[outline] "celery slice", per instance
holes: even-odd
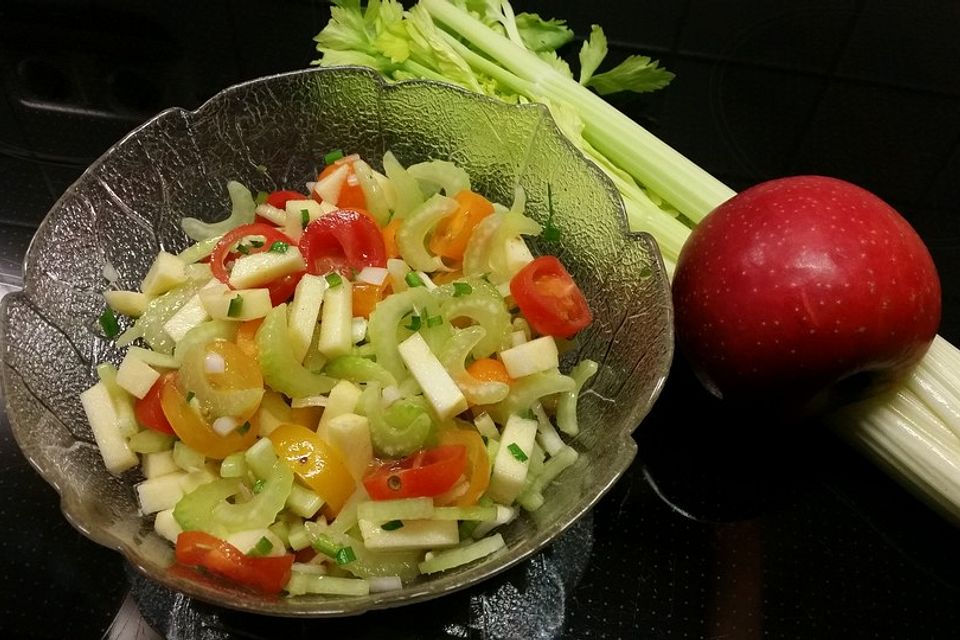
[[[457,297],[446,297],[441,304],[441,314],[448,323],[466,319],[484,328],[485,333],[470,350],[474,358],[483,358],[489,356],[507,344],[511,330],[511,316],[502,297],[493,285],[481,278],[469,278],[465,280],[471,287],[471,293]]]
[[[128,392],[116,383],[117,369],[113,364],[105,363],[97,366],[97,373],[109,396],[117,416],[117,427],[122,435],[129,438],[136,434],[140,428],[134,410],[135,398]]]
[[[293,571],[290,579],[285,588],[290,595],[318,594],[348,596],[364,596],[370,594],[369,581],[359,578],[346,578]]]
[[[289,340],[286,313],[286,303],[275,307],[268,313],[256,335],[256,340],[259,351],[261,370],[266,384],[275,390],[291,397],[306,397],[327,394],[337,381],[327,376],[314,373],[305,368],[296,358]]]
[[[222,460],[220,470],[221,477],[226,478],[242,478],[246,476],[248,472],[246,461],[242,452],[238,452],[229,455]]]
[[[293,484],[294,476],[288,465],[282,461],[276,461],[270,474],[265,480],[262,489],[247,502],[235,504],[223,501],[215,504],[211,515],[214,521],[223,526],[230,532],[267,527],[274,522],[278,514],[285,506]]]
[[[358,518],[370,521],[378,524],[395,520],[426,519],[433,517],[434,511],[434,504],[432,498],[426,497],[391,500],[364,501],[358,504],[357,511]]]
[[[173,451],[173,460],[178,467],[186,471],[195,471],[203,468],[206,461],[205,456],[191,448],[182,441],[178,441],[174,444]]]
[[[324,503],[323,498],[311,490],[294,483],[290,491],[285,504],[286,508],[292,513],[303,518],[310,518],[314,517]]]
[[[196,218],[186,217],[182,219],[181,225],[187,236],[196,241],[206,240],[225,233],[236,227],[254,222],[256,203],[249,189],[235,181],[229,181],[226,186],[232,205],[231,214],[226,218],[216,223],[207,223]]]
[[[572,436],[576,435],[579,431],[577,412],[578,397],[583,386],[598,370],[598,364],[593,361],[586,359],[578,363],[568,375],[575,381],[575,388],[560,394],[557,405],[556,415],[557,427],[563,432]]]
[[[210,320],[190,329],[177,344],[173,353],[174,359],[182,365],[185,355],[197,347],[205,345],[215,340],[222,339],[231,341],[235,339],[238,328],[238,323],[224,320]]]
[[[469,374],[465,367],[465,359],[486,334],[486,330],[481,326],[472,326],[461,330],[457,330],[447,342],[439,358],[444,367],[456,383],[470,404],[477,405],[484,405],[496,403],[504,400],[509,393],[510,385],[495,381],[482,381]]]
[[[451,198],[439,195],[434,195],[409,215],[400,226],[396,235],[396,242],[402,257],[412,269],[430,273],[440,270],[447,270],[441,258],[430,254],[426,248],[426,239],[428,234],[439,221],[457,209],[458,205],[457,201]]]
[[[201,530],[218,537],[225,538],[229,533],[225,527],[213,519],[211,514],[215,505],[240,492],[243,486],[242,482],[236,478],[225,478],[201,485],[181,498],[174,508],[174,517],[184,531],[195,530]]]
[[[173,447],[176,440],[174,436],[158,432],[151,429],[146,429],[133,434],[128,441],[128,445],[131,450],[136,453],[154,453],[169,450]]]
[[[418,563],[422,556],[422,551],[418,550],[394,551],[375,551],[366,547],[360,539],[349,535],[344,535],[339,541],[350,546],[353,550],[356,558],[353,562],[342,566],[343,569],[360,578],[373,578],[391,576],[399,576],[402,581],[414,580],[419,574]]]
[[[492,554],[506,546],[501,534],[496,534],[464,546],[439,552],[419,564],[420,571],[425,574],[436,573],[467,564]]]
[[[452,198],[462,191],[471,191],[471,182],[469,176],[465,170],[451,162],[443,160],[432,160],[408,166],[407,172],[420,183],[421,190],[431,194],[439,192],[441,188],[446,196]]]
[[[417,287],[390,296],[380,302],[371,314],[368,326],[368,341],[373,344],[378,364],[382,366],[399,381],[407,377],[407,372],[398,351],[400,325],[406,315],[427,309],[436,302],[433,297],[425,288]]]
[[[388,151],[383,156],[383,163],[385,174],[395,188],[396,194],[395,218],[403,219],[424,203],[425,198],[416,179],[412,176],[408,172],[396,158],[392,152]]]
[[[396,385],[397,381],[392,374],[379,364],[367,358],[352,355],[338,357],[327,363],[323,370],[324,374],[336,379],[344,379],[358,383],[374,381],[384,386]]]
[[[427,402],[420,396],[403,398],[395,402],[386,409],[382,407],[382,393],[378,383],[372,381],[363,393],[360,402],[364,412],[370,423],[370,434],[374,448],[379,454],[389,457],[402,457],[408,455],[425,446],[435,434],[436,429],[428,410]]]
[[[142,315],[137,319],[132,328],[121,337],[142,337],[149,347],[155,351],[166,354],[172,354],[177,343],[166,333],[163,326],[174,314],[193,297],[200,285],[195,282],[188,282],[161,295],[151,301]],[[122,342],[118,339],[118,345]]]
[[[353,164],[354,174],[358,180],[366,202],[367,209],[373,216],[381,227],[386,225],[390,217],[390,209],[384,192],[371,167],[364,160],[356,160]]]
[[[432,518],[438,520],[448,520],[471,521],[486,522],[495,520],[498,514],[496,506],[478,506],[456,507],[435,507]]]
[[[515,381],[511,387],[509,395],[502,401],[490,408],[490,415],[500,424],[504,424],[511,414],[522,414],[532,409],[535,403],[545,396],[560,393],[573,391],[576,386],[576,382],[568,376],[562,374],[557,370],[552,370],[529,375]]]

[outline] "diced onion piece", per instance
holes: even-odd
[[[207,374],[221,374],[225,372],[226,368],[226,363],[224,358],[218,353],[210,351],[205,355],[204,364],[204,369]]]
[[[238,426],[237,422],[233,417],[227,416],[222,416],[213,421],[211,427],[216,433],[222,436],[226,436],[236,430]]]
[[[379,593],[399,590],[403,588],[402,581],[399,576],[382,576],[368,578],[370,593]]]

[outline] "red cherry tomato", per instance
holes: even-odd
[[[163,412],[161,401],[161,391],[165,378],[175,376],[175,373],[168,373],[158,379],[144,397],[135,401],[134,411],[137,421],[143,426],[164,434],[175,435],[173,428]]]
[[[371,498],[375,500],[382,500],[419,497],[433,497],[448,491],[459,479],[466,469],[467,462],[466,447],[461,444],[436,447],[432,449],[420,451],[400,460],[384,462],[363,480],[364,485]]]
[[[177,538],[175,553],[176,561],[182,565],[201,567],[212,573],[229,579],[239,584],[267,593],[279,593],[289,580],[294,559],[294,554],[286,554],[282,556],[249,556],[225,541],[201,531],[184,531]]]
[[[259,247],[249,243],[244,245],[248,254],[268,251],[274,242],[282,242],[292,245],[297,244],[274,226],[261,223],[245,224],[226,233],[215,246],[210,258],[211,271],[216,278],[222,282],[229,285],[229,273],[225,265],[228,255],[235,252],[236,245],[240,244],[245,238],[252,237],[262,238],[262,242],[258,240]],[[271,288],[271,300],[275,297]],[[299,274],[289,274],[294,277]],[[296,287],[295,281],[292,288]],[[280,278],[277,283],[284,279]],[[281,302],[287,299],[283,298]]]
[[[351,270],[360,270],[366,266],[386,267],[386,252],[381,232],[373,220],[359,211],[352,209],[341,209],[330,213],[310,223],[305,229],[300,241],[299,245],[307,264],[307,271],[312,274],[319,275],[335,270],[346,276],[351,276]]]
[[[523,315],[538,333],[556,337],[569,338],[592,322],[592,315],[582,292],[558,259],[553,256],[541,256],[528,264],[513,277],[510,283],[511,294],[519,307]]]
[[[307,199],[307,196],[298,192],[289,190],[278,190],[269,194],[266,200],[266,203],[278,209],[285,209],[287,201],[292,200],[300,200]]]
[[[276,306],[282,303],[289,301],[293,295],[298,284],[306,272],[299,272],[286,275],[272,282],[267,285],[272,305]]]

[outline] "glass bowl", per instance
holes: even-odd
[[[648,235],[628,233],[619,195],[603,174],[563,138],[546,109],[536,105],[511,106],[443,84],[417,81],[388,85],[367,69],[338,68],[305,70],[256,80],[222,91],[196,111],[165,110],[112,147],[68,189],[41,223],[24,261],[24,291],[4,297],[1,311],[3,354],[2,380],[8,416],[17,442],[33,466],[60,494],[63,513],[86,537],[122,553],[135,568],[161,584],[207,602],[239,610],[273,615],[314,617],[343,615],[423,601],[466,587],[502,571],[537,552],[595,504],[628,467],[637,452],[631,433],[649,410],[663,386],[673,354],[672,312],[668,281],[655,242]],[[334,148],[359,153],[375,165],[388,149],[404,164],[446,158],[466,168],[477,190],[496,202],[511,203],[516,184],[528,195],[528,214],[542,222],[547,216],[547,187],[550,183],[560,242],[530,248],[559,255],[585,292],[596,319],[564,357],[565,367],[584,356],[600,363],[600,369],[583,393],[580,404],[581,433],[570,443],[582,454],[545,492],[545,504],[502,530],[508,548],[474,564],[417,581],[399,591],[359,597],[269,597],[191,580],[167,570],[174,559],[171,545],[153,532],[151,519],[140,516],[132,486],[142,478],[136,470],[114,478],[103,466],[77,396],[96,381],[95,365],[104,361],[120,362],[122,354],[98,327],[107,273],[117,277],[120,288],[136,289],[158,249],[176,252],[189,245],[178,224],[183,215],[218,220],[228,212],[227,180],[239,180],[254,191],[301,187],[316,175],[324,154]]]

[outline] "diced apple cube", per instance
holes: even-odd
[[[108,305],[116,312],[134,318],[139,317],[144,312],[150,299],[143,293],[134,291],[116,290],[106,290],[103,295]]]
[[[281,251],[270,250],[260,253],[242,256],[235,261],[229,277],[230,286],[236,289],[254,288],[276,280],[290,274],[302,271],[306,268],[306,264],[298,247],[287,245],[285,250]]]
[[[176,256],[162,250],[157,256],[151,266],[141,285],[141,291],[147,296],[152,298],[160,295],[187,281],[186,264]]]
[[[509,376],[514,379],[540,372],[553,369],[559,367],[559,354],[555,340],[550,336],[545,336],[523,343],[500,352],[500,357]]]
[[[124,358],[117,372],[116,384],[138,398],[142,399],[159,378],[160,374],[138,357],[128,353]]]

